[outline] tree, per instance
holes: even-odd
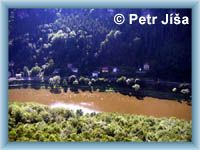
[[[71,89],[75,92],[78,92],[78,85],[79,83],[77,79],[75,80],[74,80],[72,84],[73,84],[73,88]]]
[[[140,85],[135,83],[132,87],[134,90],[136,98],[140,99],[144,99],[143,98],[141,90],[141,86]]]
[[[74,75],[72,75],[68,77],[68,80],[70,84],[74,84],[72,83],[76,80],[76,76]]]
[[[55,64],[53,59],[49,59],[49,60],[44,66],[44,75],[48,76],[49,75],[53,72]]]
[[[35,76],[39,75],[40,71],[41,73],[41,69],[37,64],[31,69],[30,73],[31,71],[31,76],[33,77],[37,77]]]
[[[30,76],[30,72],[28,67],[26,66],[25,65],[23,69],[24,75],[25,77],[29,77]]]
[[[63,89],[64,87],[64,92],[68,92],[67,91],[68,84],[65,78],[62,83]]]
[[[127,85],[126,84],[126,79],[128,79],[124,76],[122,76],[116,80],[116,84],[117,83],[121,86]]]
[[[140,85],[138,84],[134,84],[132,87],[134,90],[136,92],[140,90]]]
[[[60,92],[59,88],[61,79],[60,76],[55,76],[51,78],[50,77],[49,82],[51,89],[52,92],[57,92],[55,93]]]

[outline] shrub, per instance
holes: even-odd
[[[55,76],[51,78],[50,77],[49,82],[52,92],[60,92],[59,89],[61,79],[60,76]]]
[[[37,65],[31,69],[30,73],[32,77],[34,77],[38,76],[41,71],[41,68]]]
[[[76,79],[77,79],[75,75],[72,75],[68,77],[68,80],[71,85]]]
[[[56,142],[60,141],[64,142],[71,141],[115,141],[129,141],[140,142],[145,141],[149,142],[154,141],[152,142],[160,141],[158,142],[181,141],[191,141],[192,137],[192,125],[191,121],[187,121],[174,118],[159,118],[142,116],[134,115],[126,115],[114,113],[97,113],[88,114],[84,115],[82,110],[77,110],[76,113],[72,111],[60,108],[51,108],[43,105],[31,103],[9,103],[9,141],[47,141]]]
[[[132,87],[134,90],[136,92],[140,90],[140,85],[138,84],[134,84]]]
[[[134,84],[135,80],[133,78],[130,78],[126,79],[126,84],[131,86],[132,85]]]
[[[68,84],[65,78],[62,83],[63,89],[64,87],[64,92],[68,92],[67,91]]]
[[[117,85],[121,86],[122,87],[126,87],[127,85],[127,81],[126,83],[127,77],[123,76],[122,76],[120,77],[116,80]]]
[[[76,112],[77,117],[78,116],[82,116],[83,115],[83,111],[80,109],[79,108]]]
[[[118,78],[116,82],[118,83],[122,83],[126,82],[126,79],[128,79],[124,76],[120,76],[122,77]]]

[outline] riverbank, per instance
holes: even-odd
[[[180,103],[180,102],[172,100],[160,99],[149,97],[144,97],[143,100],[139,100],[135,97],[113,92],[98,92],[96,91],[91,93],[87,91],[84,92],[80,91],[76,93],[69,91],[66,93],[63,92],[59,94],[55,94],[50,92],[49,90],[43,89],[35,90],[37,89],[9,89],[9,101],[14,102],[35,102],[51,106],[57,104],[61,104],[74,106],[81,107],[99,112],[116,112],[124,114],[132,114],[149,116],[160,117],[174,117],[187,120],[192,120],[192,107],[185,102]]]

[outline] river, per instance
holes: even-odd
[[[176,117],[181,119],[190,120],[192,119],[192,106],[187,104],[185,101],[181,103],[177,101],[173,100],[159,99],[150,97],[146,97],[145,96],[143,100],[139,100],[135,97],[113,92],[87,92],[89,91],[84,92],[80,91],[76,93],[69,91],[66,93],[63,92],[59,94],[55,94],[50,92],[49,90],[43,89],[35,90],[37,89],[9,89],[9,101],[14,102],[12,101],[23,102],[35,102],[47,105],[51,107],[63,107],[69,109],[75,110],[77,109],[81,109],[85,112],[115,112],[129,114],[133,114],[150,116],[161,117]]]

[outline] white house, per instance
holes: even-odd
[[[120,70],[116,67],[114,67],[112,70],[113,73],[116,73]]]
[[[143,68],[145,71],[149,71],[150,69],[150,65],[147,63],[146,62],[143,66]]]
[[[93,73],[92,71],[92,77],[98,77],[99,76],[99,72],[98,71],[94,71]]]
[[[102,67],[101,70],[102,73],[108,73],[109,72],[109,68],[107,67]]]
[[[74,73],[78,73],[78,68],[71,68],[71,71]]]
[[[22,74],[21,73],[19,74],[14,75],[16,76],[16,79],[21,79],[22,78]]]

